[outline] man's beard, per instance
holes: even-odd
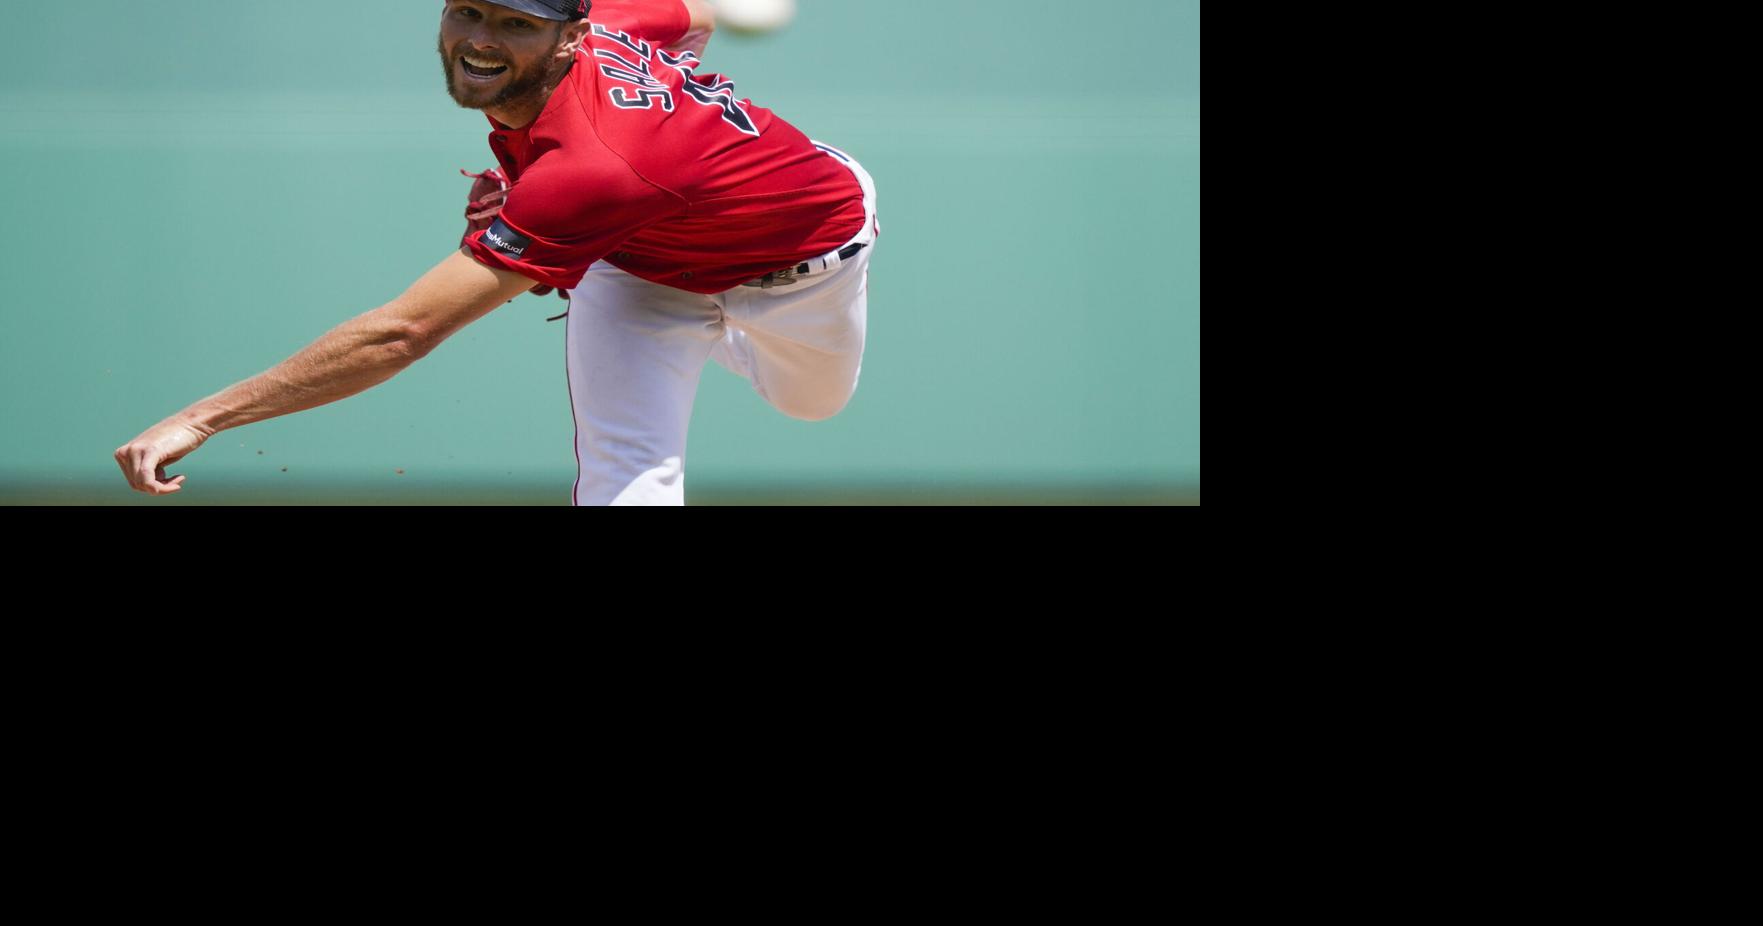
[[[466,83],[461,75],[458,55],[450,55],[444,44],[444,39],[438,39],[437,47],[442,60],[449,94],[460,107],[479,110],[500,109],[524,102],[539,95],[559,80],[560,76],[573,64],[573,58],[560,58],[553,54],[548,54],[526,72],[513,75],[493,97],[486,97],[483,90]]]

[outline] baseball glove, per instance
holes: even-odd
[[[461,169],[463,175],[474,180],[465,214],[468,224],[461,241],[461,247],[466,247],[466,241],[472,234],[489,228],[505,204],[511,186],[501,169],[493,167],[480,173],[474,173]],[[543,296],[553,292],[553,287],[539,283],[530,290],[533,294]],[[568,291],[556,290],[558,296],[566,302],[569,298]]]

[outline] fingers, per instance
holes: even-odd
[[[155,481],[158,488],[165,494],[169,494],[180,489],[185,476],[181,474],[175,477],[168,478],[163,465],[155,466]]]
[[[114,456],[132,488],[147,494],[156,495],[172,494],[180,490],[186,477],[182,474],[168,478],[163,466],[148,449],[126,446],[117,450]]]
[[[136,466],[136,472],[139,483],[136,487],[147,493],[156,495],[169,494],[180,490],[183,476],[179,476],[176,483],[168,481],[163,465],[154,464],[149,468],[147,456]]]

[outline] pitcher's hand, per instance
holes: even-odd
[[[168,478],[164,467],[178,461],[198,448],[212,435],[185,421],[170,418],[149,429],[115,451],[114,457],[133,489],[152,495],[170,494],[180,490],[186,477],[182,474]]]

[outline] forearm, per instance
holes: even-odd
[[[174,416],[208,434],[332,403],[364,391],[392,378],[425,354],[406,333],[377,310],[342,323],[276,367],[196,402]]]

